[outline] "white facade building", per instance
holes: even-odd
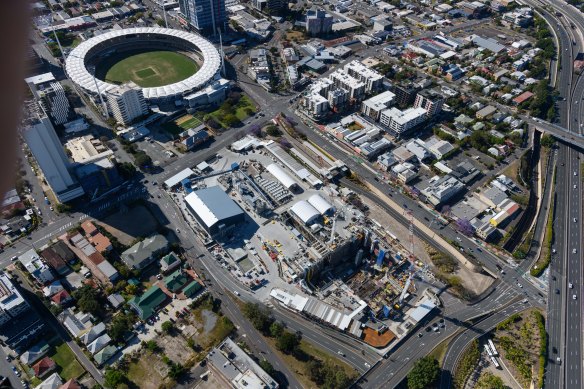
[[[343,88],[349,92],[349,98],[357,101],[361,101],[365,93],[365,83],[354,77],[346,73],[341,70],[338,70],[330,74],[329,78],[333,81],[333,85],[338,88]]]
[[[410,108],[403,111],[396,108],[391,108],[382,112],[380,118],[380,122],[389,129],[390,133],[395,136],[399,136],[403,133],[426,121],[426,111],[422,108]]]
[[[138,88],[136,84],[130,82],[113,89],[107,92],[107,100],[113,117],[120,123],[126,125],[130,124],[133,120],[142,116],[148,112],[148,108],[142,90]]]
[[[22,131],[23,136],[38,164],[47,182],[57,197],[59,201],[66,202],[83,195],[84,191],[73,179],[68,170],[69,166],[69,162],[62,145],[48,117],[39,113],[37,108],[37,112],[29,112],[30,116],[23,124]],[[32,105],[31,109],[36,109]]]
[[[362,103],[361,112],[365,115],[370,117],[376,121],[380,119],[381,112],[389,108],[394,103],[395,99],[395,94],[390,91],[386,91],[366,100]]]
[[[444,101],[444,97],[438,93],[428,90],[421,90],[417,95],[414,104],[414,108],[422,108],[426,111],[428,118],[429,118],[439,113],[442,109]]]
[[[383,80],[383,76],[376,71],[366,66],[362,63],[358,61],[354,60],[344,66],[344,71],[351,76],[359,80],[365,84],[365,92],[368,93],[374,92],[378,90],[382,87]]]
[[[22,313],[27,310],[29,306],[20,293],[15,287],[10,278],[3,272],[0,276],[0,326],[1,326]]]

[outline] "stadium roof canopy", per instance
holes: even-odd
[[[113,30],[87,40],[78,45],[68,56],[65,63],[66,73],[73,82],[91,94],[97,94],[96,82],[102,94],[116,87],[116,85],[93,77],[84,64],[89,60],[86,56],[93,47],[104,42],[127,35],[130,36],[143,35],[145,40],[150,39],[155,35],[164,35],[168,37],[189,42],[199,50],[203,58],[203,66],[193,75],[184,80],[172,84],[156,87],[142,88],[144,96],[147,100],[153,99],[170,98],[181,96],[186,93],[201,89],[211,81],[221,68],[221,59],[217,49],[207,40],[198,35],[184,31],[155,27],[141,27],[117,30]]]

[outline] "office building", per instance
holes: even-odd
[[[306,30],[308,34],[312,35],[329,34],[332,30],[333,20],[333,16],[327,13],[325,10],[320,9],[318,10],[311,10],[307,11],[306,18]]]
[[[33,95],[39,102],[46,113],[51,119],[56,126],[71,121],[74,117],[74,113],[69,103],[64,89],[60,83],[56,81],[52,73],[48,73],[42,74],[25,79]]]
[[[444,101],[444,97],[440,94],[434,91],[430,90],[421,90],[416,96],[414,104],[414,108],[422,108],[426,111],[428,119],[439,113],[442,109]]]
[[[187,23],[201,33],[211,33],[215,35],[219,29],[225,32],[225,24],[227,20],[227,16],[225,8],[225,0],[179,0],[179,4],[180,12]]]
[[[436,176],[430,180],[430,185],[426,188],[422,189],[421,193],[426,196],[429,202],[436,206],[444,203],[464,191],[465,185],[455,178],[449,175],[441,177]]]
[[[73,178],[69,172],[69,162],[62,145],[55,131],[53,126],[47,116],[40,112],[36,104],[29,104],[27,113],[29,117],[23,122],[21,132],[28,145],[42,172],[47,183],[51,188],[60,202],[66,202],[81,196],[85,193],[83,190]]]
[[[389,132],[394,136],[399,137],[402,133],[406,132],[424,122],[426,118],[426,111],[422,108],[410,108],[403,111],[396,108],[391,108],[382,112],[380,118],[380,123],[387,127]]]
[[[19,315],[28,310],[29,306],[20,293],[15,287],[10,278],[3,272],[0,276],[0,326],[8,322]]]
[[[141,88],[138,88],[136,84],[131,82],[117,87],[107,92],[107,101],[111,111],[112,116],[121,124],[127,125],[136,119],[143,116],[149,111]]]

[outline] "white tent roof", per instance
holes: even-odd
[[[266,170],[271,174],[285,187],[288,189],[298,184],[292,179],[292,177],[285,172],[281,167],[275,164],[271,164],[267,166]]]
[[[322,214],[324,214],[332,210],[333,210],[333,206],[318,194],[313,194],[308,200],[309,203]]]
[[[292,206],[289,210],[292,212],[301,220],[306,224],[312,224],[316,218],[318,218],[320,215],[319,211],[312,206],[312,205],[303,199]]]

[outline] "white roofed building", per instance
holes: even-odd
[[[311,225],[315,223],[319,218],[321,214],[315,207],[305,200],[301,200],[292,206],[290,209],[291,212],[306,225]]]
[[[271,164],[266,167],[266,170],[276,178],[285,188],[289,190],[298,187],[298,183],[279,166],[275,164]]]
[[[192,192],[185,197],[185,202],[189,210],[197,220],[202,227],[212,236],[223,235],[230,231],[237,225],[244,221],[245,215],[242,209],[225,192],[220,186],[213,186]]]
[[[319,195],[318,194],[314,194],[307,200],[309,204],[313,206],[319,213],[323,215],[326,214],[330,214],[334,211],[334,207],[327,201]]]

